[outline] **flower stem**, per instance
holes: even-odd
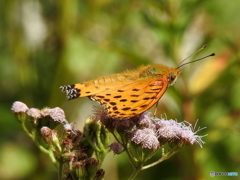
[[[174,148],[174,149],[165,154],[158,160],[148,165],[142,167],[141,170],[144,170],[154,166],[157,164],[158,164],[165,160],[170,158],[172,156],[178,152],[179,148]]]
[[[63,168],[62,157],[61,160],[59,162],[58,177],[58,180],[62,180]]]
[[[136,168],[135,167],[133,173],[131,175],[128,180],[133,180],[141,170],[143,168],[140,166]]]

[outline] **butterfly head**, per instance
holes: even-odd
[[[168,81],[168,85],[172,85],[175,84],[176,81],[178,76],[179,76],[182,71],[182,70],[174,68],[171,68],[163,65],[157,64],[159,65],[152,65],[145,70],[141,73],[141,77],[154,77],[163,78],[167,80]]]
[[[178,77],[182,71],[179,69],[172,69],[174,70],[170,70],[169,73],[168,79],[169,85],[174,85],[175,84]]]

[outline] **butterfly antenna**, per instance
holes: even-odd
[[[198,50],[192,54],[188,56],[188,57],[184,59],[180,62],[179,66],[183,66],[181,64],[186,60],[192,56],[196,54],[200,51],[207,47],[207,44],[206,44],[203,46]],[[177,69],[177,68],[176,67],[176,69]]]
[[[188,64],[202,60],[207,58],[211,56],[215,56],[215,53],[213,53],[211,54],[196,60],[182,64],[175,69],[178,69],[183,66],[187,64]]]

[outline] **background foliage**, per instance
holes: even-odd
[[[175,85],[170,87],[159,103],[158,116],[166,114],[168,118],[175,118],[179,121],[186,120],[192,124],[199,118],[198,125],[208,128],[200,132],[209,135],[203,139],[206,143],[202,149],[197,145],[186,147],[170,159],[151,169],[141,172],[137,180],[154,179],[210,179],[210,171],[221,172],[239,172],[240,166],[240,146],[239,141],[240,133],[240,94],[240,73],[239,48],[240,36],[239,31],[240,1],[209,0],[186,0],[182,1],[172,0],[123,1],[103,0],[80,1],[74,0],[68,1],[26,0],[18,1],[10,0],[0,2],[0,87],[0,173],[3,179],[56,179],[56,173],[48,157],[39,151],[31,141],[24,133],[10,111],[11,104],[17,100],[24,102],[30,107],[41,108],[45,106],[53,107],[58,106],[64,109],[69,121],[76,121],[76,126],[80,129],[84,121],[92,112],[93,103],[86,98],[66,102],[65,95],[57,88],[62,85],[85,81],[136,67],[143,64],[152,64],[157,63],[175,67],[185,58],[203,45],[208,44],[207,48],[193,57],[195,59],[214,52],[217,56],[183,67],[183,72]],[[106,179],[126,179],[131,172],[131,166],[124,155],[116,156],[109,154],[109,162],[105,162]]]

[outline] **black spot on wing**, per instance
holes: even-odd
[[[141,95],[137,95],[133,94],[129,96],[133,97],[139,97]]]
[[[157,88],[153,89],[151,89],[151,90],[155,91],[163,89],[161,88]]]
[[[120,95],[116,95],[118,96],[114,96],[113,98],[121,98],[123,96]]]
[[[160,85],[156,84],[150,84],[149,86],[151,87],[158,86]]]
[[[125,107],[127,108],[122,108],[123,111],[126,111],[132,109],[129,107]]]
[[[128,100],[126,99],[121,99],[120,102],[126,102]]]
[[[115,110],[119,110],[118,109],[115,105],[112,109],[115,111]]]
[[[104,98],[106,96],[98,96],[100,95],[96,96],[96,97],[100,98]]]
[[[138,91],[140,90],[135,88],[133,89],[131,90],[133,91]]]
[[[157,94],[159,92],[147,91],[149,92],[145,92],[143,93],[149,94],[156,93]]]
[[[144,105],[139,106],[142,108],[144,108],[148,106],[147,104],[146,104]]]
[[[118,104],[115,102],[110,102],[109,104],[114,105]]]
[[[155,99],[155,96],[151,97],[148,97],[142,99],[145,100]]]
[[[109,99],[102,99],[106,102],[109,102],[111,100]]]

